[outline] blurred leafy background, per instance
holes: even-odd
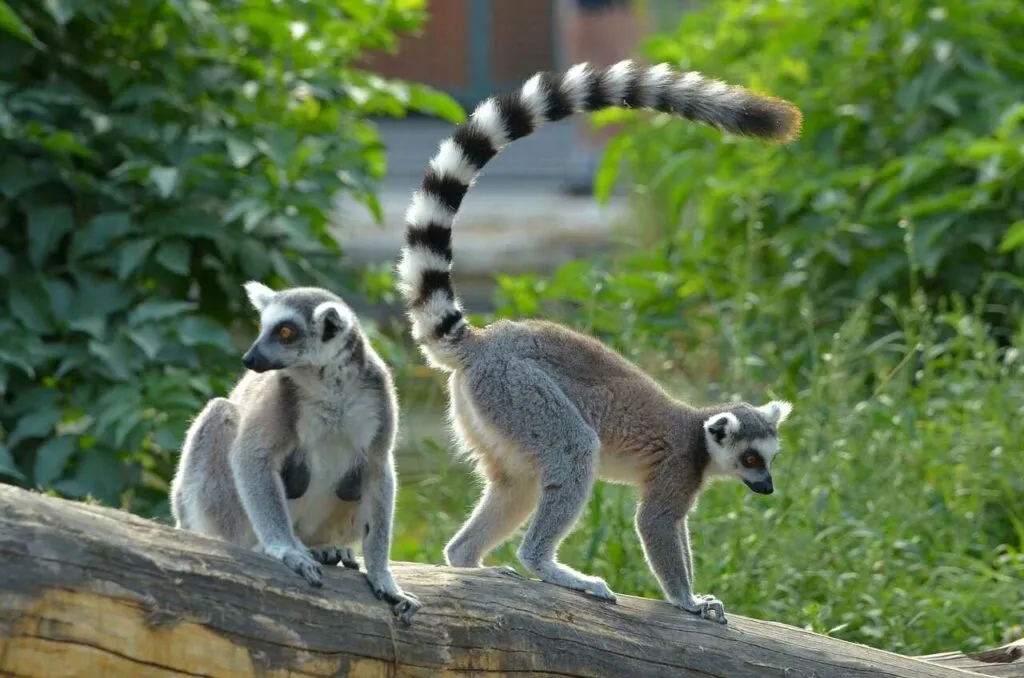
[[[552,276],[501,276],[496,316],[551,316],[593,333],[652,372],[682,396],[698,400],[790,398],[797,407],[786,427],[776,495],[765,500],[732,483],[711,486],[692,521],[698,590],[722,597],[728,609],[908,654],[977,647],[1024,635],[1024,365],[1021,315],[1024,261],[1024,13],[998,0],[716,0],[687,13],[678,27],[648,40],[645,55],[791,98],[805,111],[804,137],[783,149],[737,141],[660,115],[608,112],[595,117],[627,125],[607,151],[599,186],[628,185],[636,219],[620,235],[628,245],[609,255],[567,263]],[[222,5],[168,0],[7,0],[0,5],[0,468],[4,481],[165,519],[167,485],[185,426],[206,398],[226,390],[239,373],[239,350],[254,327],[239,284],[253,277],[278,286],[310,282],[374,298],[391,296],[388,273],[346,271],[326,220],[338,195],[349,194],[378,214],[375,189],[387,157],[369,117],[420,111],[458,122],[464,113],[448,96],[415,84],[385,80],[354,66],[367,49],[393,49],[398,34],[418,30],[426,12],[422,2],[250,0]],[[405,440],[394,558],[441,563],[441,548],[466,516],[477,491],[467,468],[450,460],[447,440]],[[583,521],[562,550],[562,560],[604,577],[620,593],[660,596],[632,530],[633,492],[599,483]],[[406,409],[441,415],[442,380],[422,367],[400,324],[369,328],[396,371]],[[514,565],[515,538],[488,559]]]

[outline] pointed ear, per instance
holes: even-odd
[[[317,306],[313,314],[314,322],[321,326],[321,335],[322,341],[327,342],[346,330],[352,323],[352,316],[351,311],[341,304],[334,302],[324,302]]]
[[[269,304],[275,293],[271,288],[257,281],[248,281],[243,286],[252,305],[257,311],[262,312]]]
[[[783,400],[774,400],[756,409],[772,423],[776,425],[780,424],[786,420],[792,411],[793,407],[790,402]]]
[[[705,430],[718,444],[722,444],[728,436],[732,435],[738,432],[739,428],[739,421],[731,412],[725,412],[713,416],[704,421],[703,426]]]

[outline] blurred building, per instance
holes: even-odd
[[[493,92],[515,87],[538,70],[558,68],[561,64],[558,22],[559,0],[428,0],[429,17],[419,37],[403,36],[397,55],[377,54],[370,58],[367,67],[386,77],[399,78],[434,86],[450,94],[464,106],[471,107]]]

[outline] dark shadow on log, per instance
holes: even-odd
[[[889,653],[784,626],[731,615],[728,626],[697,619],[664,602],[621,596],[617,606],[536,581],[519,580],[490,571],[396,563],[394,576],[425,603],[408,629],[392,618],[386,605],[372,595],[361,572],[328,567],[322,589],[312,589],[273,559],[214,540],[185,533],[119,511],[55,499],[3,485],[0,489],[0,597],[0,675],[28,678],[63,676],[162,678],[170,676],[413,676],[500,675],[651,677],[663,676],[829,678],[887,676],[934,678],[977,675],[944,665]]]

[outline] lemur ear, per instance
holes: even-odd
[[[248,281],[243,286],[252,305],[257,311],[262,312],[269,304],[275,293],[271,288],[257,281]]]
[[[739,421],[731,412],[725,412],[711,417],[706,420],[703,425],[706,432],[714,439],[716,443],[721,444],[728,436],[736,433],[739,429]]]
[[[329,341],[345,330],[350,324],[349,320],[352,314],[346,308],[335,302],[324,302],[315,309],[313,315],[314,321],[322,326],[321,335],[321,339],[325,342]]]
[[[793,407],[790,402],[783,400],[774,400],[756,409],[772,423],[776,425],[780,424],[786,420],[792,411]]]

